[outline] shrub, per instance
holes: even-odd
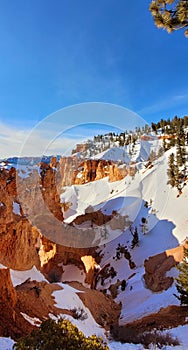
[[[121,286],[121,290],[124,291],[125,291],[125,290],[127,283],[125,279],[123,281],[122,279]]]
[[[13,349],[18,350],[65,350],[73,350],[77,349],[86,350],[109,350],[108,346],[104,343],[102,339],[94,335],[89,337],[85,337],[83,333],[75,326],[69,321],[61,318],[56,322],[55,320],[49,319],[42,323],[40,328],[33,330],[31,334],[23,338],[20,338],[14,346]]]
[[[84,320],[88,318],[86,317],[88,317],[86,312],[81,308],[80,307],[78,308],[74,307],[76,308],[71,309],[72,315],[73,318],[76,319]]]
[[[148,350],[149,345],[153,345],[157,346],[158,349],[165,349],[165,347],[166,345],[173,346],[179,345],[179,342],[177,338],[173,338],[171,334],[169,332],[165,333],[161,333],[160,331],[155,331],[157,330],[150,332],[144,332],[140,338],[139,340]]]

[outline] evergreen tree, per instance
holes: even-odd
[[[165,153],[167,149],[167,145],[166,140],[167,139],[163,138],[163,149]]]
[[[179,167],[183,166],[186,162],[186,150],[184,144],[182,147],[179,141],[177,144],[177,164]]]
[[[188,249],[184,247],[184,257],[182,261],[177,267],[180,272],[179,275],[176,280],[177,281],[176,286],[177,290],[179,294],[178,297],[176,294],[175,296],[180,300],[180,304],[183,305],[188,305]],[[188,241],[185,243],[188,244]]]
[[[176,163],[175,170],[175,186],[177,189],[179,194],[183,193],[182,192],[182,173],[179,169],[178,165]]]
[[[131,247],[133,250],[134,247],[139,245],[139,240],[137,227],[136,226],[133,234],[133,238],[131,243]]]
[[[174,153],[171,153],[169,157],[168,166],[169,166],[167,172],[168,177],[169,179],[168,183],[173,187],[175,187],[176,183],[177,169],[176,169]]]
[[[145,235],[147,233],[148,229],[147,224],[148,222],[146,218],[144,217],[142,217],[141,220],[141,224],[140,224],[142,231],[143,234]]]
[[[151,125],[152,130],[157,134],[157,127],[156,123],[152,122]]]
[[[121,286],[121,290],[124,291],[125,291],[125,290],[127,283],[125,279],[123,281],[122,279]]]
[[[154,20],[156,26],[159,28],[165,29],[169,33],[173,32],[174,30],[186,28],[188,27],[188,1],[186,0],[153,0],[150,5],[149,10],[150,10]],[[188,37],[188,29],[186,29],[185,32],[185,36]]]

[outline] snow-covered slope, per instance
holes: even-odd
[[[101,267],[108,263],[115,268],[117,276],[111,280],[106,280],[102,288],[107,288],[118,280],[127,279],[134,273],[133,277],[129,279],[125,291],[118,290],[117,302],[122,301],[121,324],[127,323],[160,310],[161,307],[166,307],[169,305],[179,305],[178,299],[173,296],[176,291],[175,283],[166,291],[155,293],[146,288],[143,277],[144,271],[144,261],[149,257],[175,247],[182,243],[188,235],[186,228],[188,223],[187,214],[188,189],[186,185],[181,196],[177,198],[177,190],[171,188],[167,184],[168,180],[167,176],[168,158],[171,152],[176,152],[173,148],[153,162],[153,166],[147,169],[141,164],[141,160],[147,160],[151,150],[158,151],[160,146],[158,140],[148,142],[146,141],[141,141],[137,148],[135,156],[139,170],[134,179],[126,178],[115,183],[109,183],[107,179],[100,180],[86,185],[77,186],[67,189],[63,195],[65,201],[69,199],[73,202],[74,212],[74,216],[83,213],[88,206],[92,206],[95,210],[101,208],[109,213],[116,209],[121,215],[129,213],[129,217],[133,220],[133,226],[138,228],[139,234],[139,246],[131,250],[131,243],[132,237],[130,231],[127,230],[115,239],[110,241],[103,249],[103,258],[101,262]],[[136,264],[136,268],[131,270],[127,261],[123,258],[118,261],[113,260],[118,243],[127,245],[131,253],[132,259]],[[125,150],[113,148],[96,156],[98,158],[118,160],[123,160]],[[133,213],[131,204],[127,202],[128,195],[138,199],[137,210]],[[147,233],[143,235],[141,227],[141,217],[147,218]],[[176,270],[173,269],[167,273],[174,277],[178,276]],[[67,221],[71,216],[71,211],[67,211]],[[146,201],[150,203],[147,209],[144,205]],[[72,198],[68,197],[71,190]],[[112,231],[110,237],[114,237]]]
[[[130,161],[134,162],[147,161],[149,156],[151,152],[155,152],[157,154],[159,150],[162,145],[162,141],[158,139],[158,137],[151,135],[150,136],[150,140],[139,139],[135,144],[135,146],[129,145],[122,147],[112,147],[102,152],[97,154],[92,157],[93,159],[97,159],[110,160],[114,162],[122,162],[128,165]]]
[[[99,280],[97,288],[102,289],[107,289],[119,280],[127,279],[127,286],[123,292],[119,286],[116,301],[122,303],[120,322],[123,325],[160,310],[160,308],[179,304],[178,300],[173,296],[176,291],[175,283],[166,291],[155,293],[146,288],[143,276],[145,272],[144,261],[150,257],[175,247],[182,243],[188,235],[187,229],[188,221],[187,211],[188,193],[188,186],[184,187],[182,195],[177,198],[177,190],[169,187],[167,178],[168,158],[171,152],[175,152],[175,148],[170,150],[153,162],[151,167],[146,168],[146,162],[151,151],[158,152],[162,144],[155,137],[153,140],[147,141],[142,140],[136,143],[134,153],[130,156],[128,147],[114,147],[93,157],[99,159],[108,159],[127,163],[135,161],[138,171],[134,177],[127,176],[123,180],[110,183],[107,178],[81,185],[74,185],[65,188],[61,196],[61,202],[70,203],[69,209],[64,212],[65,222],[70,222],[79,215],[85,214],[89,209],[95,211],[101,209],[103,213],[110,215],[114,209],[121,216],[128,217],[132,223],[133,228],[137,227],[139,236],[139,246],[131,249],[132,236],[129,228],[117,232],[107,225],[108,236],[106,245],[100,247],[102,258],[100,265],[102,269],[108,263],[114,268],[117,274],[114,278],[105,280],[103,286]],[[84,305],[74,289],[65,284],[61,284],[63,290],[54,292],[54,296],[58,307],[70,309],[75,307],[82,308],[87,315],[87,319],[83,321],[70,319],[87,335],[95,334],[105,336],[104,330],[95,321],[90,312]],[[32,270],[23,272],[11,271],[11,275],[14,285],[20,284],[30,277],[39,281],[45,280],[43,276],[34,268]],[[126,245],[136,266],[135,268],[131,269],[127,260],[123,258],[115,260],[117,244]],[[80,270],[74,266],[68,265],[61,280],[65,282],[73,279],[83,282]],[[173,334],[179,337],[183,344],[176,349],[188,350],[187,326],[182,326],[172,330]],[[142,349],[142,345],[122,344],[114,342],[109,342],[110,349]],[[177,272],[174,268],[167,272],[169,276],[177,277]],[[147,222],[145,232],[143,232],[142,218],[146,218]],[[5,341],[0,339],[0,345]]]

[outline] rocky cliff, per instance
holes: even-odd
[[[144,266],[145,268],[145,272],[144,277],[147,288],[148,288],[154,292],[159,292],[163,290],[167,290],[172,284],[173,282],[173,278],[168,276],[166,276],[166,272],[170,270],[171,268],[176,266],[177,264],[178,263],[182,261],[184,254],[183,249],[184,245],[187,249],[188,247],[187,245],[185,241],[185,243],[175,248],[167,250],[166,251],[151,257],[148,258],[150,259],[145,260]]]
[[[126,166],[122,167],[117,167],[119,166],[111,161],[101,160],[85,160],[85,161],[79,164],[78,169],[75,170],[73,174],[72,183],[75,184],[83,184],[88,182],[95,181],[101,179],[105,177],[109,177],[109,181],[111,182],[120,180],[124,178],[129,172],[128,168]]]
[[[21,336],[30,333],[33,328],[31,324],[26,321],[17,309],[18,299],[17,293],[15,289],[12,284],[11,278],[10,277],[10,273],[9,269],[0,269],[0,336],[9,337],[9,336],[15,339]]]

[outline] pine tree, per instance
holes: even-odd
[[[180,167],[186,163],[186,151],[185,146],[181,146],[180,143],[177,143],[177,163],[179,167],[180,165]]]
[[[167,173],[169,180],[168,182],[173,188],[176,184],[176,177],[177,173],[176,175],[177,169],[176,170],[175,160],[174,153],[171,153],[169,157],[169,159],[168,163],[169,167],[167,171]]]
[[[165,1],[157,0],[153,0],[150,5],[149,10],[150,10],[154,20],[155,24],[158,28],[162,28],[167,30],[168,33],[170,33],[174,31],[174,30],[181,29],[185,28],[185,36],[188,37],[188,30],[186,29],[188,26],[188,1],[186,0],[163,0]]]
[[[181,189],[181,176],[178,165],[177,163],[175,166],[175,186],[179,192]]]
[[[167,145],[165,137],[163,140],[163,149],[165,153],[167,149]]]
[[[188,305],[188,249],[184,247],[184,257],[182,261],[177,267],[180,272],[179,275],[176,280],[177,281],[176,286],[179,296],[175,295],[180,301],[180,304],[183,305]],[[185,243],[188,244],[188,241]]]
[[[131,247],[133,250],[134,247],[139,245],[139,240],[137,227],[136,226],[133,234],[133,238],[131,243]]]

